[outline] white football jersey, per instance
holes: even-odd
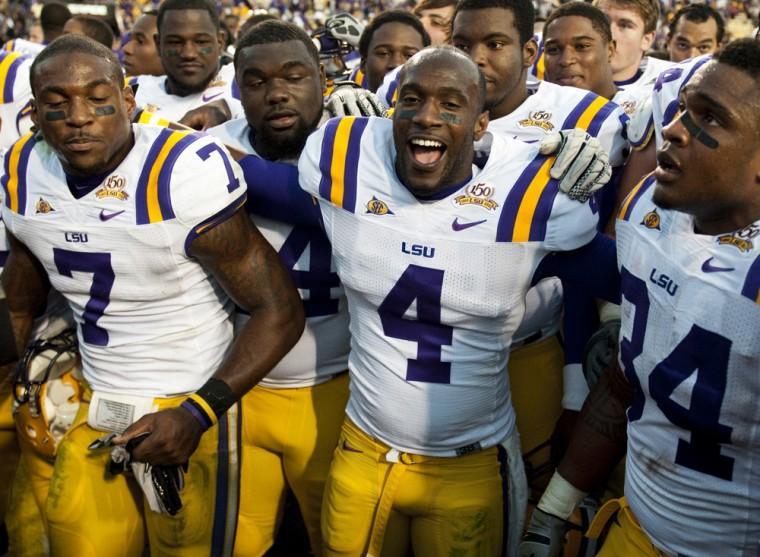
[[[518,139],[522,141],[539,141],[554,132],[565,129],[580,128],[585,130],[591,135],[598,138],[602,146],[607,152],[612,166],[616,167],[624,164],[626,147],[625,132],[626,115],[618,105],[592,92],[577,88],[541,81],[524,102],[511,113],[489,122],[488,130],[494,134]],[[476,143],[476,151],[481,147]]]
[[[30,134],[19,140],[6,155],[7,174],[1,179],[4,192],[3,219],[9,231],[32,251],[47,271],[52,286],[68,300],[77,323],[85,379],[94,390],[149,396],[167,396],[195,391],[218,369],[232,340],[232,303],[208,273],[186,252],[193,239],[237,210],[246,201],[242,173],[223,147],[207,135],[189,134],[151,126],[133,125],[135,144],[122,163],[105,178],[99,187],[77,200],[71,193],[59,159],[45,141],[38,141]]]
[[[701,67],[712,59],[712,53],[690,59],[670,67],[660,74],[655,82],[652,100],[652,124],[654,128],[654,136],[657,148],[661,148],[663,142],[662,131],[671,122],[678,112],[679,98],[681,90]]]
[[[235,98],[233,85],[235,82],[234,67],[230,64],[222,66],[218,74],[209,84],[203,92],[182,96],[173,95],[166,91],[166,76],[143,75],[130,78],[129,84],[137,89],[135,96],[136,104],[145,111],[155,114],[169,121],[177,122],[189,111],[211,102],[219,100],[225,100],[231,112],[233,119],[243,115],[242,105],[239,100],[239,95]]]
[[[652,87],[659,74],[676,63],[648,56],[644,56],[640,63],[639,69],[633,77],[626,80],[616,81],[615,85],[620,89],[644,87]]]
[[[30,102],[32,95],[29,77],[29,72],[33,59],[16,52],[0,50],[0,154],[4,153],[22,135],[28,131],[31,124],[30,118],[31,110]]]
[[[733,233],[714,236],[695,234],[692,216],[657,207],[652,200],[655,179],[651,176],[634,189],[621,209],[617,227],[618,261],[622,277],[622,319],[620,353],[621,365],[636,394],[628,413],[628,443],[625,494],[643,529],[656,546],[672,554],[696,556],[756,556],[760,542],[760,500],[756,491],[760,482],[760,341],[760,221]]]
[[[474,166],[472,179],[436,200],[418,200],[398,179],[393,165],[396,157],[390,120],[377,118],[344,118],[331,120],[309,137],[299,163],[301,186],[319,200],[327,236],[332,244],[337,270],[346,291],[350,315],[351,349],[349,364],[352,389],[346,413],[360,428],[396,449],[418,454],[450,456],[492,446],[512,434],[515,418],[510,399],[506,367],[512,334],[522,320],[525,295],[538,262],[550,251],[576,249],[594,237],[598,220],[590,207],[558,194],[558,184],[548,176],[552,159],[538,155],[536,146],[494,136],[490,157],[482,170]]]
[[[14,52],[33,57],[40,53],[45,48],[46,44],[36,43],[23,39],[12,39],[14,40],[7,41],[3,47],[3,50],[10,52]]]
[[[290,351],[260,383],[265,386],[273,388],[292,388],[316,385],[347,369],[349,348],[348,311],[344,293],[336,272],[330,244],[322,229],[317,226],[295,226],[276,221],[256,214],[251,214],[251,218],[263,235],[278,253],[298,289],[304,304],[306,323],[304,331],[298,342]],[[257,155],[251,141],[251,130],[245,118],[239,118],[207,130],[224,144],[246,153]],[[238,312],[236,321],[239,327],[248,320],[248,314]]]

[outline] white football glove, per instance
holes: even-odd
[[[373,93],[364,89],[352,82],[335,82],[335,88],[326,101],[325,107],[332,117],[354,116],[361,117],[375,116],[382,117],[386,116],[387,109],[377,96]]]
[[[582,202],[587,201],[593,193],[601,188],[609,181],[611,174],[608,155],[597,139],[584,131],[578,128],[569,130],[562,130],[547,137],[540,142],[539,147],[541,153],[545,155],[551,155],[556,153],[556,159],[550,171],[551,177],[558,180],[560,189],[572,199]]]
[[[565,534],[568,526],[566,521],[545,512],[536,507],[533,512],[529,523],[520,545],[519,552],[519,557],[556,557],[561,553],[565,538]]]
[[[353,47],[358,48],[360,37],[364,29],[364,25],[351,15],[347,13],[339,13],[327,19],[325,23],[325,28],[329,30],[331,36],[336,39],[344,41]]]

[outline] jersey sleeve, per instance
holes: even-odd
[[[18,102],[24,102],[31,97],[31,88],[29,78],[29,71],[33,60],[18,53],[12,52],[0,52],[0,104],[4,104]]]
[[[598,213],[594,205],[590,202],[582,203],[571,199],[562,192],[557,192],[554,198],[550,215],[546,224],[546,232],[544,240],[544,247],[551,251],[567,251],[576,249],[589,243],[594,237],[597,231]]]
[[[626,150],[628,146],[625,133],[626,127],[629,119],[621,107],[611,102],[608,105],[609,110],[608,114],[601,124],[597,132],[594,128],[593,122],[589,129],[589,133],[596,136],[609,156],[609,160],[612,167],[618,167],[624,165],[627,154]]]
[[[190,134],[165,130],[161,133],[171,133],[169,141],[175,136],[182,136],[175,142],[187,141],[185,147],[170,160],[174,154],[174,150],[170,151],[163,165],[172,165],[165,175],[163,166],[158,174],[158,192],[160,197],[162,190],[162,177],[169,181],[170,197],[170,208],[178,222],[187,230],[186,251],[193,239],[223,222],[243,206],[246,200],[246,190],[242,171],[238,165],[231,157],[224,146],[208,135]]]

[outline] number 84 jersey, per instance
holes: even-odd
[[[693,556],[757,555],[760,532],[760,328],[760,221],[733,233],[717,236],[697,235],[690,215],[657,207],[651,197],[656,184],[651,176],[634,189],[622,207],[617,226],[618,259],[622,280],[622,321],[620,351],[621,365],[636,394],[628,413],[628,446],[625,493],[638,520],[655,545],[668,553]]]
[[[347,296],[350,317],[351,349],[349,363],[352,384],[347,414],[361,429],[396,449],[421,455],[452,456],[498,444],[515,428],[506,368],[511,337],[523,318],[525,295],[538,262],[550,251],[575,249],[587,243],[595,234],[596,216],[590,207],[562,196],[548,174],[552,160],[538,155],[536,147],[513,140],[494,137],[489,159],[483,170],[473,167],[473,177],[435,199],[419,200],[399,181],[394,168],[396,155],[390,120],[346,118],[331,120],[309,138],[299,163],[300,185],[319,200],[327,236],[332,244],[336,268]]]
[[[53,287],[66,297],[78,324],[84,377],[94,390],[155,397],[190,392],[201,386],[220,365],[232,339],[231,302],[209,274],[186,252],[195,236],[225,219],[246,201],[241,172],[222,146],[209,137],[150,126],[134,125],[134,145],[124,160],[97,187],[77,200],[71,193],[61,163],[47,143],[27,134],[10,149],[5,160],[3,220],[11,233],[33,253],[45,269]]]

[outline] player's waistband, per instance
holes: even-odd
[[[409,465],[432,462],[449,462],[454,458],[490,450],[496,451],[495,445],[485,446],[478,442],[456,449],[449,455],[425,455],[397,449],[374,437],[360,428],[350,417],[346,416],[343,426],[343,433],[341,443],[349,443],[342,449],[350,451],[354,449],[360,450],[370,457],[380,462],[393,463],[400,463]],[[352,447],[351,442],[362,447]]]

